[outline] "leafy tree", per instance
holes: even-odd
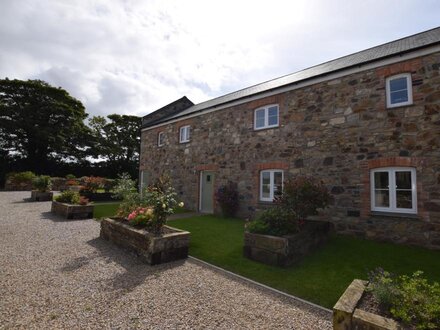
[[[105,118],[101,116],[95,116],[88,121],[92,131],[93,143],[91,150],[94,157],[104,159],[108,164],[116,173],[129,172],[132,176],[137,174],[136,170],[139,158],[140,138],[140,132],[141,118],[136,116],[112,114],[107,117],[109,121]]]
[[[23,159],[27,168],[39,172],[44,171],[45,166],[51,161],[55,160],[80,158],[84,156],[84,147],[88,130],[84,122],[87,115],[81,102],[71,96],[63,88],[56,88],[41,80],[27,80],[29,81],[2,79],[0,83],[0,148],[9,154]]]

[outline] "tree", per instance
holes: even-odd
[[[140,140],[140,132],[141,118],[136,116],[112,114],[106,117],[111,121],[101,116],[95,116],[88,121],[91,128],[94,140],[91,150],[94,157],[98,158],[102,158],[107,162],[109,167],[116,173],[128,172],[133,176],[137,176],[137,167],[139,158]]]
[[[5,79],[0,81],[0,147],[11,155],[21,157],[28,168],[37,172],[42,172],[49,161],[54,160],[81,158],[84,156],[84,147],[89,128],[83,123],[87,115],[81,102],[72,97],[63,88],[56,88],[41,80],[30,80],[26,81]]]

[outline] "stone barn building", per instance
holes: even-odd
[[[231,181],[237,185],[240,197],[240,217],[252,217],[259,210],[271,204],[274,196],[281,191],[286,178],[301,175],[311,176],[321,179],[334,197],[334,203],[320,215],[333,222],[338,232],[376,239],[440,249],[440,27],[365,50],[198,104],[194,104],[184,97],[144,117],[141,133],[140,181],[144,186],[163,173],[169,174],[180,197],[190,209],[208,213],[220,212],[214,198],[215,190]]]

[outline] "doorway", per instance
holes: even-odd
[[[214,185],[215,173],[211,171],[202,171],[200,175],[200,212],[205,213],[214,213]]]

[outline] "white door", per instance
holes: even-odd
[[[210,171],[201,171],[200,194],[200,212],[205,213],[213,213],[214,209],[213,207],[214,201],[214,172]]]

